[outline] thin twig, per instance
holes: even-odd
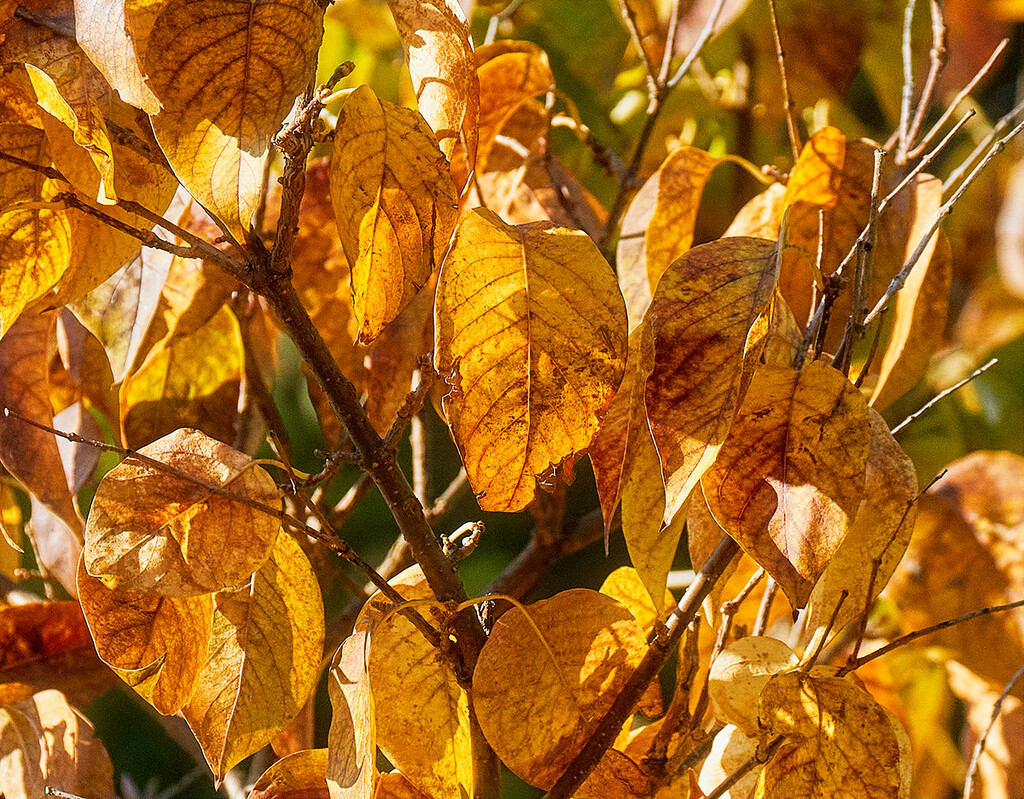
[[[898,432],[911,422],[919,417],[941,400],[973,380],[999,362],[997,358],[992,358],[987,363],[975,370],[969,375],[952,386],[944,390],[930,400],[923,406],[892,428],[890,432],[895,436]]]
[[[763,635],[767,629],[772,605],[779,589],[778,583],[774,579],[769,576],[766,585],[751,634],[755,636]]]
[[[725,4],[725,0],[717,0],[695,44],[687,54],[683,62],[669,81],[663,84],[668,90],[674,88],[682,79],[690,69],[697,59],[704,47],[714,34],[720,16]]]
[[[785,61],[777,15],[775,0],[768,0],[773,37],[780,74],[784,103],[784,109],[794,162],[798,162],[802,144],[794,116],[795,106],[788,82]]]
[[[897,164],[905,161],[907,152],[910,146],[908,139],[908,131],[911,121],[911,111],[914,89],[912,36],[912,25],[914,13],[916,6],[916,0],[908,0],[904,15],[902,43],[903,79],[901,99],[901,109],[898,130]]]
[[[653,95],[656,90],[657,80],[657,69],[643,42],[643,37],[640,31],[635,12],[629,0],[620,0],[620,14],[624,24],[628,31],[635,47],[646,69],[649,87],[649,93]]]
[[[996,722],[1007,697],[1024,674],[1024,664],[1022,664],[1004,687],[1002,691],[994,704],[988,724],[979,739],[973,751],[966,778],[963,793],[963,799],[971,799],[981,755],[986,745],[988,737]]]
[[[709,794],[704,799],[721,799],[736,783],[757,766],[766,764],[780,747],[785,738],[780,736],[771,742],[760,756],[755,754],[745,760]]]
[[[938,77],[945,65],[948,58],[948,54],[946,46],[946,27],[941,8],[938,0],[930,0],[930,12],[932,31],[932,43],[929,55],[930,67],[913,119],[906,134],[907,147],[913,147],[936,86]]]
[[[987,150],[993,140],[1009,127],[1013,119],[1024,112],[1024,100],[999,119],[988,133],[976,146],[969,156],[962,161],[950,174],[943,183],[943,191],[949,191],[953,186],[957,185],[969,168],[980,155]]]
[[[899,637],[886,645],[865,655],[859,657],[841,669],[839,676],[844,676],[869,662],[889,653],[920,638],[948,628],[980,617],[1018,608],[1024,607],[1024,599],[1010,603],[978,609]]]
[[[375,485],[369,472],[363,472],[342,498],[338,502],[332,510],[329,516],[329,522],[332,529],[337,529],[342,526],[354,510],[356,506]]]
[[[441,495],[434,501],[432,505],[425,509],[425,514],[432,521],[441,517],[448,511],[451,505],[469,489],[468,474],[463,466],[460,471]]]

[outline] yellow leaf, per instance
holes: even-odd
[[[212,493],[209,488],[129,457],[107,474],[97,490],[87,522],[85,564],[90,574],[99,578],[110,588],[172,596],[190,596],[239,585],[266,562],[278,538],[279,518],[231,498]],[[279,499],[273,478],[247,456],[194,430],[181,429],[141,449],[140,453],[209,485],[227,489],[242,498],[275,507]]]
[[[137,447],[150,443],[182,427],[196,428],[218,440],[233,440],[244,364],[243,346],[238,321],[227,307],[222,307],[218,313],[194,332],[171,341],[149,354],[144,364],[121,381],[120,400],[122,438],[128,447]]]
[[[629,311],[631,329],[641,319],[662,276],[672,263],[689,250],[692,243],[700,199],[711,172],[722,161],[697,148],[685,145],[673,151],[637,193],[623,216],[616,257],[618,277]]]
[[[345,254],[352,270],[353,304],[359,324],[359,341],[373,341],[402,310],[427,281],[436,264],[441,262],[455,224],[457,198],[446,160],[438,150],[432,134],[418,113],[377,99],[370,87],[362,86],[350,95],[340,111],[330,172],[331,197]]]
[[[450,160],[460,133],[464,133],[468,146],[468,168],[472,169],[475,156],[479,94],[469,30],[462,8],[456,0],[388,0],[405,49],[419,110],[434,132],[441,150]]]
[[[761,693],[759,715],[764,732],[767,736],[785,736],[785,741],[765,767],[757,784],[756,797],[820,797],[848,795],[865,799],[902,798],[909,796],[911,763],[905,734],[897,721],[865,692],[849,681],[836,677],[816,678],[795,671],[773,677]]]
[[[23,519],[21,509],[15,498],[12,488],[4,482],[0,482],[0,574],[14,581],[15,570],[22,565],[22,553],[21,548]],[[0,443],[3,439],[2,432],[0,434]]]
[[[607,577],[601,587],[600,592],[615,599],[625,606],[647,635],[653,630],[656,620],[665,618],[666,614],[676,607],[676,603],[669,590],[664,592],[660,606],[655,605],[635,569],[628,567],[619,567]]]
[[[199,742],[214,774],[221,779],[227,770],[269,742],[292,721],[308,700],[319,678],[324,638],[324,614],[318,582],[299,544],[287,534],[281,534],[270,557],[243,587],[216,593],[213,626],[206,662],[197,689],[181,712]]]
[[[126,27],[124,0],[75,0],[75,37],[82,48],[103,75],[106,80],[118,93],[123,101],[141,109],[151,115],[160,111],[160,103],[146,84]]]
[[[78,591],[83,610],[99,655],[117,674],[159,712],[166,715],[175,713],[185,706],[195,690],[206,658],[213,616],[213,601],[210,594],[172,597],[112,590],[87,572],[83,557],[78,569]]]
[[[505,765],[528,783],[549,789],[590,736],[647,650],[643,632],[629,611],[614,599],[586,589],[572,589],[527,607],[526,613],[514,608],[501,616],[481,652],[473,677],[474,709],[485,736]],[[608,775],[590,777],[603,783]]]
[[[731,427],[739,400],[747,338],[759,317],[767,310],[778,275],[774,243],[758,239],[731,237],[692,249],[668,268],[658,285],[648,313],[654,336],[654,367],[646,382],[645,397],[651,433],[659,454],[666,493],[663,525],[671,521],[703,474],[714,461]]]
[[[372,799],[428,799],[425,794],[416,789],[403,774],[397,771],[393,771],[379,776]]]
[[[70,490],[55,436],[3,413],[3,408],[8,408],[37,423],[53,426],[53,410],[50,397],[49,365],[56,312],[49,311],[42,313],[30,312],[21,316],[0,342],[0,463],[34,496],[66,524],[74,537],[81,539],[82,521]]]
[[[869,408],[871,440],[865,474],[864,498],[846,535],[811,593],[805,629],[812,633],[830,623],[834,634],[848,622],[870,611],[874,601],[885,586],[906,551],[914,524],[918,487],[914,465],[892,436],[880,415]],[[846,595],[836,616],[834,612],[844,591]]]
[[[445,399],[445,411],[472,485],[484,509],[512,511],[525,507],[536,493],[535,479],[589,446],[598,429],[598,419],[621,380],[625,364],[626,334],[625,308],[613,274],[592,241],[582,232],[553,227],[545,223],[509,227],[489,211],[477,210],[464,215],[439,279],[435,311],[435,353],[437,368],[453,389]]]
[[[794,668],[800,660],[785,643],[774,638],[762,636],[748,636],[735,641],[721,651],[712,664],[708,678],[708,690],[715,718],[721,723],[737,725],[747,736],[755,736],[758,731],[758,701],[761,691],[773,675]]]
[[[743,205],[722,237],[747,236],[772,240],[777,240],[779,236],[782,216],[785,204],[786,186],[775,183]]]
[[[238,241],[244,241],[262,189],[264,164],[270,142],[299,94],[313,77],[322,31],[323,6],[313,0],[168,0],[157,3],[126,4],[126,18],[149,87],[163,108],[152,120],[154,133],[175,174],[196,199],[221,219]]]
[[[367,657],[369,637],[365,629],[358,629],[343,642],[328,675],[328,688],[333,712],[328,741],[329,752],[325,772],[331,799],[363,799],[372,795],[377,770],[375,764],[376,751],[374,705],[370,690]]]
[[[296,752],[275,762],[254,784],[247,799],[327,799],[328,793],[325,775],[329,757],[329,749],[308,749]],[[370,792],[363,795],[369,797]]]
[[[839,372],[820,362],[811,362],[800,372],[768,366],[756,371],[729,435],[714,464],[702,478],[705,499],[715,518],[778,583],[796,608],[805,605],[814,585],[837,550],[860,505],[864,490],[864,474],[870,443],[867,406],[860,392]]]
[[[66,211],[48,208],[18,209],[18,203],[37,203],[51,199],[61,188],[57,182],[4,161],[0,166],[0,299],[0,337],[4,336],[27,305],[44,294],[59,281],[70,263],[71,233]],[[42,166],[51,166],[45,136],[41,130],[20,124],[0,124],[0,149],[23,160]]]
[[[711,751],[700,767],[699,786],[703,792],[710,793],[729,777],[741,765],[756,754],[757,740],[746,735],[737,726],[727,725],[714,737]],[[726,792],[722,795],[723,799],[748,799],[753,795],[760,772],[763,767],[759,764],[752,769]]]
[[[448,661],[412,622],[401,613],[392,613],[392,603],[377,592],[364,608],[357,623],[369,626],[369,686],[373,699],[376,724],[377,746],[416,788],[434,799],[457,799],[469,793],[473,784],[473,766],[470,740],[469,697],[459,683]],[[419,568],[412,567],[390,583],[406,600],[429,599],[433,596]],[[441,626],[431,611],[420,608],[416,612],[435,628]]]

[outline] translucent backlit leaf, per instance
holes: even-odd
[[[696,147],[684,146],[673,151],[637,193],[623,216],[616,257],[618,279],[629,310],[631,329],[642,318],[661,277],[673,262],[691,248],[701,195],[711,172],[721,161]]]
[[[108,589],[99,579],[88,574],[83,558],[78,570],[78,591],[83,610],[99,656],[116,671],[118,676],[134,689],[161,714],[173,714],[185,706],[197,687],[210,640],[214,602],[209,594],[190,596],[163,596]]]
[[[646,410],[667,488],[663,524],[672,520],[701,476],[714,460],[730,428],[740,397],[740,386],[748,336],[757,319],[765,312],[773,295],[777,275],[776,248],[773,242],[747,238],[731,238],[696,247],[671,265],[661,279],[648,313],[654,337],[654,367],[645,386]]]
[[[727,725],[714,738],[710,753],[700,767],[698,782],[700,789],[707,794],[714,790],[746,761],[755,755],[757,747],[757,740],[746,735],[737,726]],[[753,794],[762,767],[759,763],[722,795],[723,799],[749,799]]]
[[[243,240],[257,206],[263,180],[263,167],[271,138],[313,75],[322,32],[322,6],[313,0],[167,0],[160,3],[139,3],[126,5],[127,23],[149,87],[163,108],[153,119],[153,130],[175,174],[201,204],[224,221],[236,239]]]
[[[759,718],[766,736],[785,736],[784,742],[761,774],[755,795],[759,798],[781,796],[806,797],[853,795],[867,799],[886,797],[900,799],[910,795],[910,762],[906,734],[895,720],[863,690],[848,680],[833,677],[819,678],[796,672],[774,676],[760,694]]]
[[[758,733],[758,701],[761,691],[773,675],[793,668],[800,662],[794,652],[784,643],[774,638],[763,636],[748,636],[738,640],[723,649],[713,662],[708,679],[708,690],[715,719],[724,724],[734,724],[747,735],[754,736]]]
[[[244,369],[244,353],[238,321],[225,306],[196,331],[174,339],[148,355],[142,366],[124,378],[120,390],[121,427],[125,445],[136,447],[150,443],[182,427],[196,428],[218,440],[234,440],[240,388]]]
[[[640,661],[646,649],[643,632],[630,612],[614,599],[586,589],[572,589],[527,607],[526,614],[516,608],[501,615],[481,653],[473,676],[474,708],[485,736],[503,762],[522,779],[537,787],[550,788],[585,742]]]
[[[441,151],[451,159],[456,140],[464,133],[468,146],[468,168],[472,169],[476,146],[476,127],[478,111],[478,88],[469,29],[461,5],[455,0],[388,0],[406,52],[418,108],[434,132]]]
[[[293,720],[308,700],[319,679],[324,637],[324,613],[317,578],[297,541],[282,533],[270,557],[242,587],[215,594],[213,625],[207,657],[196,690],[182,713],[199,742],[214,774],[219,778],[240,761],[268,743]]]
[[[445,158],[438,150],[434,137],[418,113],[377,99],[372,90],[364,86],[349,95],[339,115],[330,173],[331,196],[344,250],[351,269],[354,309],[359,322],[359,339],[365,343],[374,339],[414,297],[443,257],[455,222],[457,197]]]
[[[247,799],[330,799],[325,776],[329,754],[327,749],[308,749],[296,752],[276,762],[254,784]]]
[[[883,419],[870,408],[871,442],[865,473],[864,497],[850,528],[813,590],[810,596],[806,629],[812,632],[831,623],[835,633],[860,614],[869,612],[875,599],[885,586],[906,551],[914,524],[918,486],[914,464],[891,435]]]
[[[361,799],[372,794],[377,772],[375,762],[376,751],[374,706],[370,690],[367,659],[369,639],[365,629],[359,629],[346,639],[336,656],[328,677],[328,688],[333,712],[328,741],[329,753],[327,757],[325,775],[332,799]]]
[[[597,432],[598,419],[621,380],[625,364],[626,332],[625,308],[613,274],[591,240],[581,232],[553,227],[546,223],[509,227],[489,211],[475,210],[463,217],[439,280],[435,310],[435,353],[437,368],[452,388],[444,403],[450,427],[461,452],[472,485],[484,509],[513,511],[525,507],[535,494],[535,479],[588,446]]]
[[[110,588],[172,596],[190,596],[237,586],[266,561],[278,537],[279,521],[276,515],[249,506],[233,498],[213,493],[207,485],[227,489],[245,499],[275,508],[279,498],[274,480],[247,456],[194,430],[183,428],[141,449],[140,453],[194,479],[190,480],[129,457],[107,474],[101,482],[92,505],[86,529],[85,564],[90,574],[99,578]]]
[[[860,392],[839,372],[820,362],[811,362],[800,372],[768,366],[756,371],[729,436],[713,466],[705,473],[702,483],[707,503],[718,522],[773,576],[796,607],[805,605],[810,592],[842,541],[860,505],[864,490],[864,474],[870,442],[867,406]]]
[[[369,686],[373,699],[378,747],[415,788],[434,799],[456,799],[470,792],[473,781],[473,764],[470,739],[469,697],[459,683],[449,661],[404,614],[392,612],[392,603],[377,593],[365,607],[356,625],[365,624],[369,627]],[[408,600],[433,598],[419,567],[413,567],[391,582],[401,596]],[[432,628],[441,624],[430,609],[421,607],[416,610]]]

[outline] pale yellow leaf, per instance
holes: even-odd
[[[325,772],[331,799],[363,799],[372,795],[377,770],[375,765],[376,747],[374,705],[370,690],[367,656],[370,638],[363,627],[357,630],[345,640],[328,675],[328,687],[333,713],[328,739],[328,753]]]
[[[774,638],[763,636],[748,636],[738,640],[723,649],[715,659],[711,667],[708,679],[708,690],[715,719],[724,724],[732,724],[738,727],[748,736],[755,736],[758,731],[758,698],[762,690],[772,676],[795,667],[799,661],[796,655],[785,643]]]

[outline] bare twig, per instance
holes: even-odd
[[[988,737],[1000,713],[1004,702],[1020,679],[1024,676],[1024,664],[1022,664],[1004,687],[993,707],[990,719],[978,741],[973,751],[970,763],[968,767],[963,794],[964,799],[971,799],[980,759],[986,745]]]
[[[653,95],[656,90],[658,73],[655,65],[643,42],[643,36],[640,30],[636,16],[630,0],[621,0],[619,4],[621,18],[646,69],[649,93]]]
[[[780,74],[787,128],[791,144],[794,163],[799,159],[802,144],[794,116],[795,106],[788,82],[785,64],[785,57],[782,45],[777,15],[775,0],[768,0],[773,37]]]
[[[923,406],[891,429],[891,432],[894,436],[908,424],[922,415],[939,401],[961,388],[998,363],[998,359],[992,357],[987,363],[975,370],[969,375],[952,386],[942,391]]]
[[[905,160],[910,144],[908,140],[908,131],[911,121],[911,111],[914,89],[912,34],[912,24],[917,0],[908,0],[904,15],[902,45],[903,79],[900,116],[898,128],[898,134],[897,163],[901,163]]]
[[[930,0],[930,12],[932,31],[932,43],[929,55],[930,67],[913,119],[906,133],[907,147],[913,147],[925,115],[930,104],[939,75],[944,67],[948,57],[946,46],[946,28],[941,7],[938,0]]]
[[[987,151],[993,140],[1004,132],[1011,125],[1012,121],[1024,111],[1024,100],[1009,112],[1001,117],[989,132],[976,146],[972,153],[957,166],[944,181],[943,188],[944,192],[956,186],[970,167],[981,154]]]
[[[778,591],[779,587],[776,581],[769,576],[766,585],[751,634],[755,636],[763,635],[767,628],[770,616],[771,608]]]

